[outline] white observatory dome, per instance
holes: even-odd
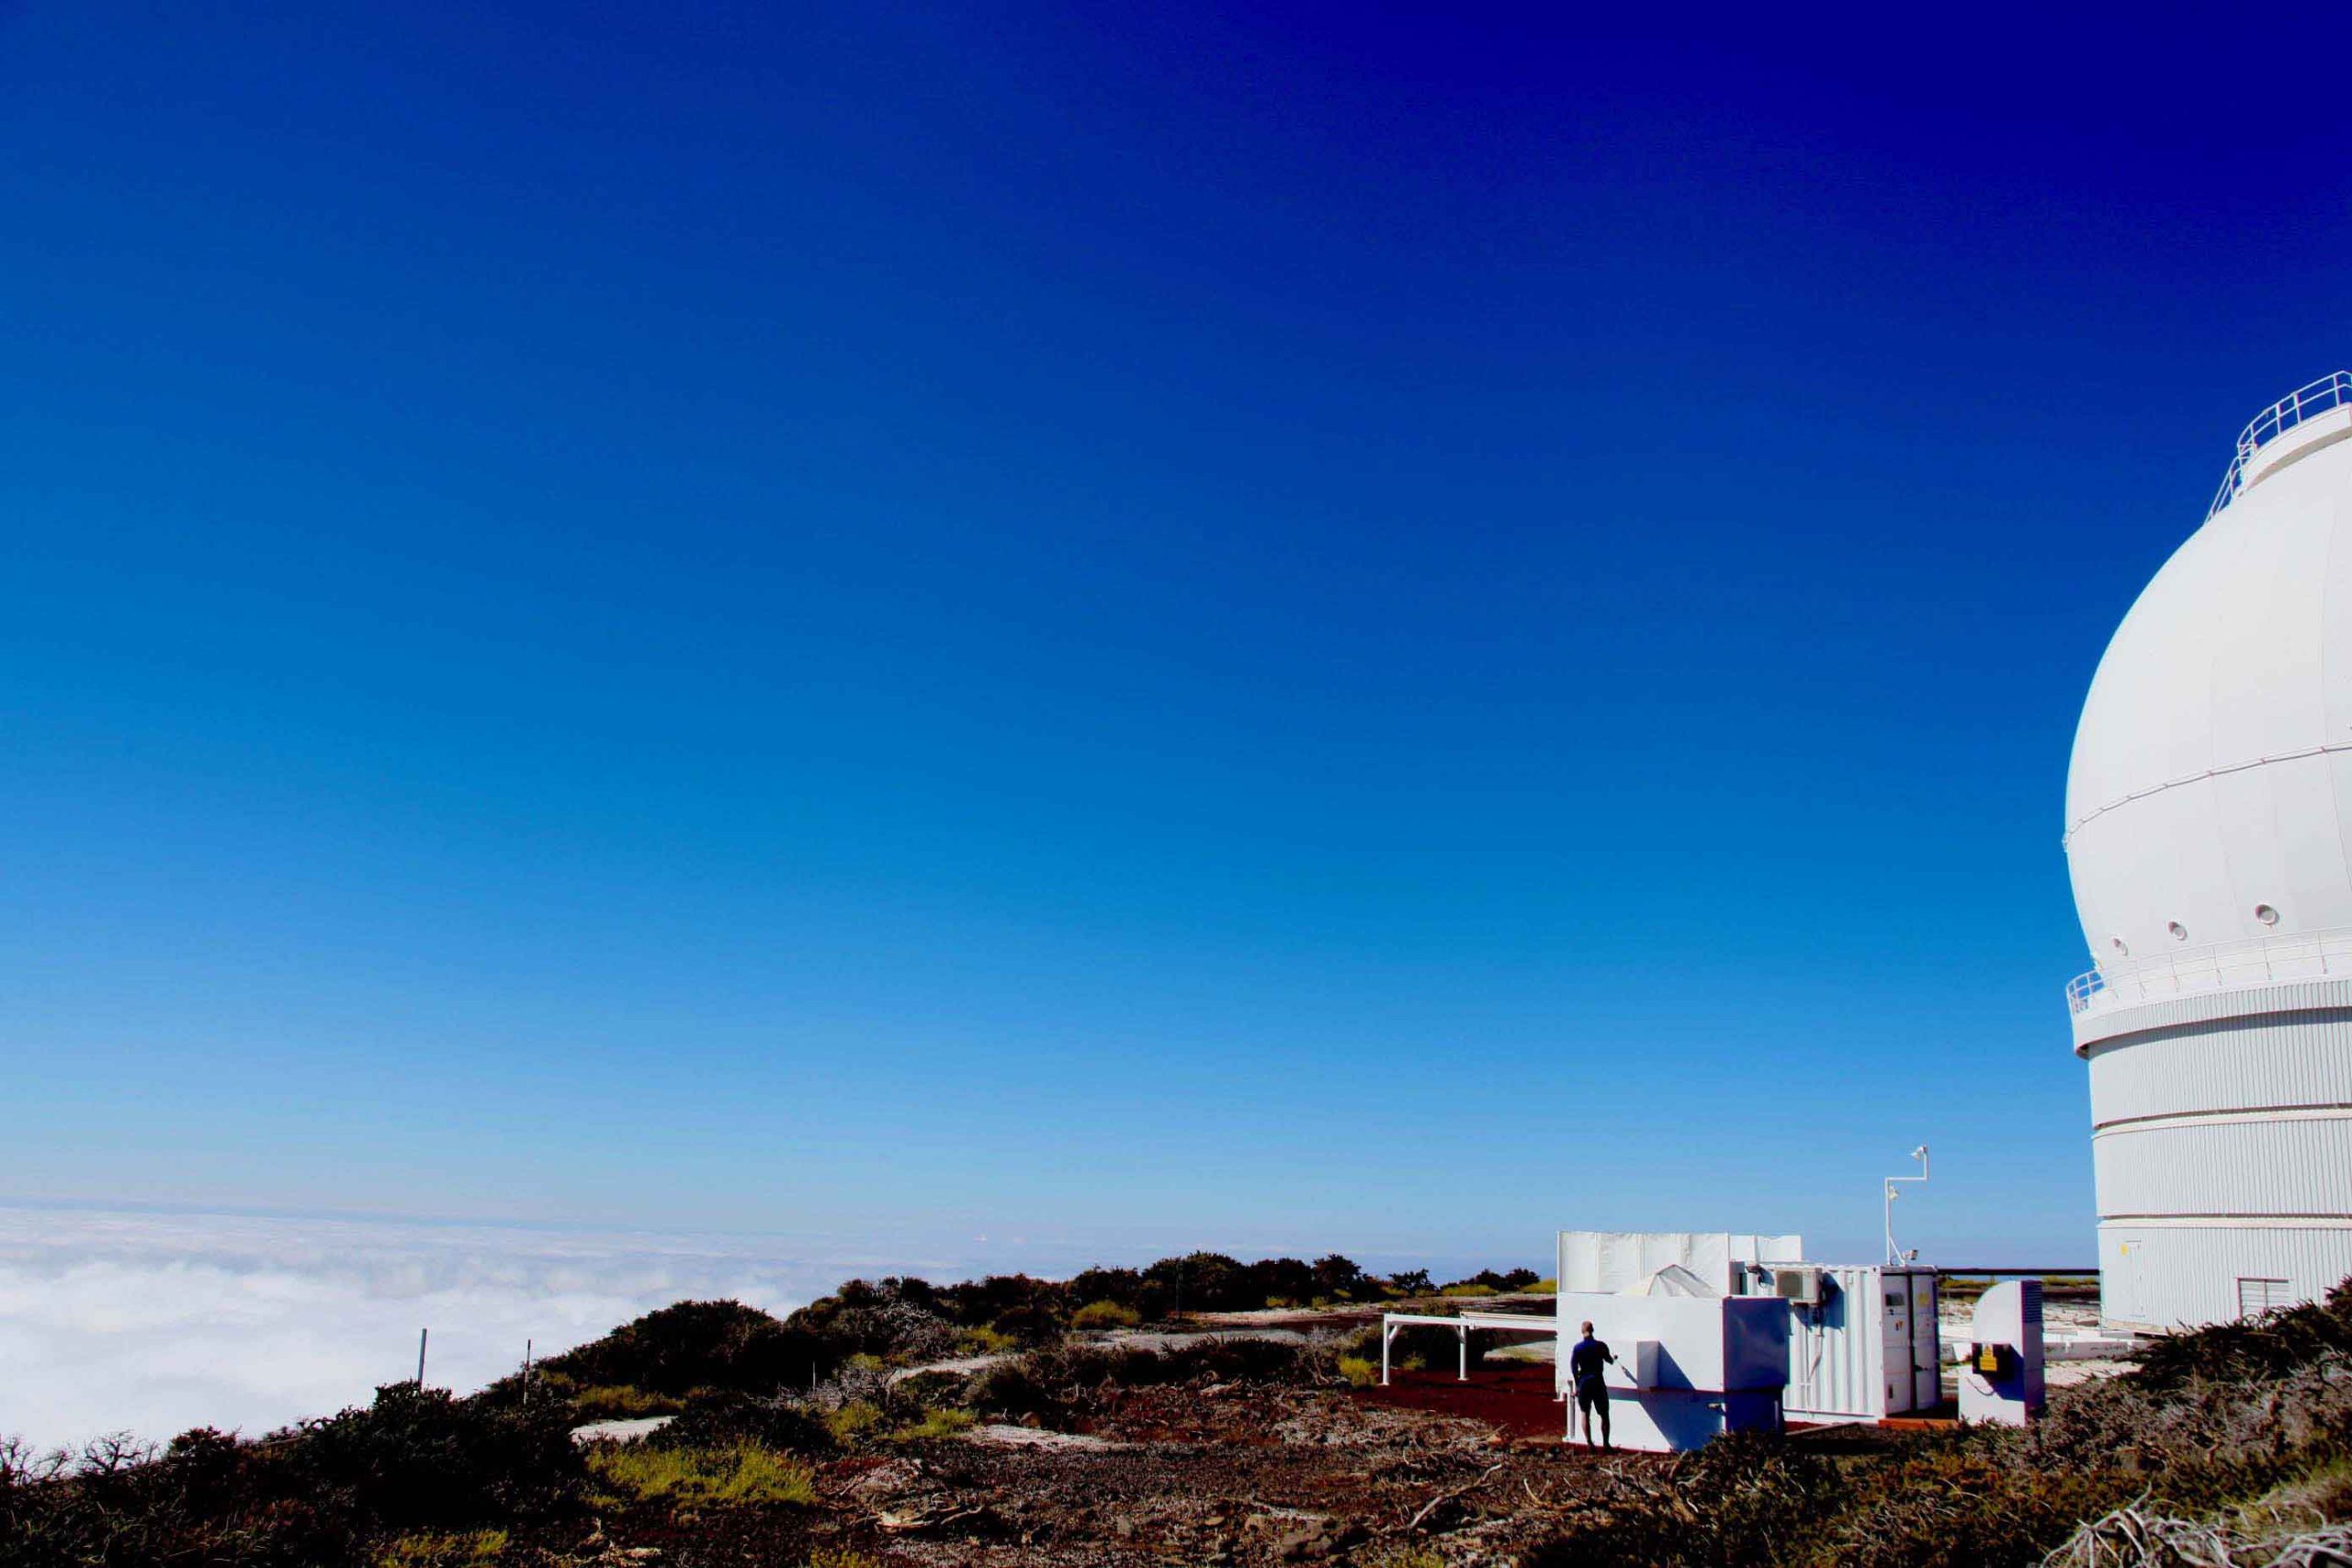
[[[2096,964],[2111,970],[2217,945],[2352,925],[2352,407],[2339,407],[2305,422],[2260,449],[2246,469],[2244,490],[2182,545],[2132,606],[2100,662],[2078,728],[2068,781],[2066,843],[2078,912]]]
[[[2101,659],[2079,726],[2068,781],[2065,841],[2077,910],[2096,968],[2069,987],[2077,1049],[2091,1064],[2104,1309],[2110,1320],[2153,1325],[2213,1321],[2275,1300],[2309,1298],[2352,1271],[2352,375],[2336,375],[2274,406],[2246,428],[2213,509],[2141,594]]]

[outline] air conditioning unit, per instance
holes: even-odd
[[[1824,1270],[1815,1265],[1777,1266],[1772,1270],[1775,1295],[1793,1305],[1815,1307],[1824,1303],[1828,1288]]]

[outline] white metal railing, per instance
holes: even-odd
[[[2352,928],[2337,928],[2321,931],[2211,945],[2147,959],[2120,961],[2113,968],[2097,968],[2073,978],[2065,987],[2071,1013],[2077,1014],[2174,996],[2293,980],[2352,975]]]
[[[2228,506],[2243,489],[2245,473],[2251,459],[2266,445],[2316,414],[2352,404],[2352,372],[2339,371],[2302,387],[2256,416],[2239,434],[2232,461],[2207,515],[2209,519]]]

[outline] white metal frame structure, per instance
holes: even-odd
[[[1468,1332],[1475,1328],[1529,1334],[1540,1337],[1557,1337],[1559,1331],[1556,1317],[1538,1317],[1532,1314],[1465,1313],[1456,1316],[1397,1313],[1383,1314],[1381,1385],[1389,1386],[1391,1377],[1391,1352],[1396,1333],[1405,1325],[1422,1325],[1455,1328],[1459,1338],[1458,1381],[1467,1381],[1466,1348]]]

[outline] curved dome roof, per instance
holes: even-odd
[[[2248,428],[2214,512],[2149,583],[2113,637],[2096,673],[2075,737],[2066,795],[2067,851],[2077,909],[2095,962],[2111,971],[2212,945],[2352,926],[2352,378],[2336,377],[2327,400],[2281,404]]]

